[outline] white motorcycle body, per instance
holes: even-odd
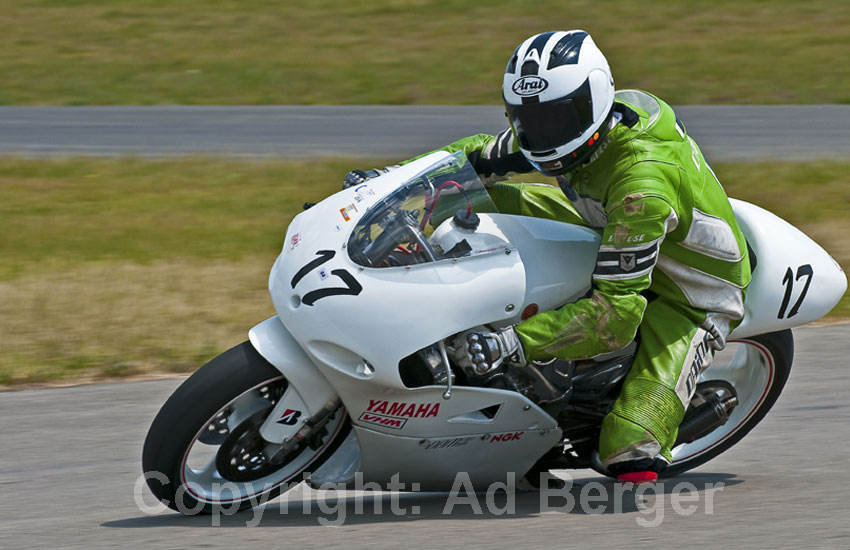
[[[444,251],[465,240],[471,250],[466,255],[400,267],[370,267],[351,258],[352,234],[360,221],[411,179],[442,162],[450,163],[459,157],[440,152],[429,155],[355,188],[345,189],[295,217],[288,229],[284,246],[270,274],[269,287],[277,315],[250,330],[250,340],[259,353],[286,376],[290,386],[262,428],[263,437],[272,442],[288,441],[299,428],[275,422],[287,411],[299,410],[305,418],[319,413],[328,402],[339,397],[353,424],[353,435],[312,477],[313,483],[350,481],[354,471],[361,471],[365,482],[388,483],[395,474],[405,483],[419,483],[421,488],[447,489],[458,471],[466,471],[475,485],[502,480],[506,471],[525,472],[562,438],[557,421],[522,394],[512,391],[462,386],[447,393],[445,384],[410,388],[403,383],[398,366],[405,357],[471,327],[484,324],[499,326],[520,322],[525,312],[551,310],[587,294],[599,244],[599,234],[587,228],[549,220],[484,212],[476,229],[466,229],[448,217],[428,236],[429,242]],[[732,200],[733,209],[758,261],[745,299],[746,316],[731,338],[740,338],[797,326],[824,316],[846,291],[847,281],[840,267],[820,246],[791,225],[753,204]]]

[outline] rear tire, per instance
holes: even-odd
[[[316,449],[304,444],[292,459],[285,462],[274,472],[265,467],[260,478],[234,481],[221,474],[216,463],[218,448],[227,446],[231,434],[268,414],[287,386],[284,376],[261,356],[249,342],[244,342],[218,356],[195,372],[170,396],[153,421],[144,443],[142,464],[148,485],[155,496],[168,507],[188,515],[212,512],[216,507],[229,511],[246,508],[275,497],[293,484],[302,480],[308,469],[316,469],[334,452],[351,429],[345,409],[340,407],[327,422],[324,431],[311,440]],[[202,464],[197,469],[192,461]]]
[[[750,432],[765,416],[777,400],[789,376],[794,354],[793,336],[790,329],[728,342],[730,347],[736,344],[738,349],[725,366],[717,361],[723,359],[719,353],[714,362],[703,374],[700,380],[726,380],[732,383],[738,395],[739,405],[733,410],[727,423],[719,427],[705,436],[690,443],[682,444],[673,449],[674,462],[660,475],[666,477],[675,476],[701,465],[729,449]]]

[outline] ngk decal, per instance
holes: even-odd
[[[493,435],[490,440],[490,443],[497,442],[501,442],[519,440],[524,433],[525,432],[515,432],[513,433],[501,434],[497,435]]]
[[[359,418],[360,421],[394,429],[401,429],[406,424],[407,420],[405,419],[393,418],[364,412]]]
[[[381,400],[374,400],[370,399],[370,403],[367,409],[367,412],[379,414],[393,417],[410,418],[421,418],[438,417],[440,403],[420,403],[392,402]]]
[[[287,425],[294,425],[302,414],[300,411],[292,409],[286,409],[281,416],[277,421],[277,423]]]

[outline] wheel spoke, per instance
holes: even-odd
[[[232,405],[233,411],[227,418],[227,424],[230,433],[243,422],[257,412],[266,408],[272,409],[273,404],[261,394],[259,390],[254,390],[238,398]]]
[[[245,420],[257,412],[266,408],[271,409],[285,386],[285,382],[282,378],[270,381],[263,386],[247,392],[222,409],[208,422],[199,439],[203,443],[210,445],[221,445],[232,431]]]
[[[196,491],[200,489],[207,497],[211,496],[209,490],[215,482],[220,482],[221,478],[217,470],[214,457],[207,464],[202,467],[196,469],[187,467],[185,473],[186,483],[193,483],[198,486],[193,489]]]
[[[251,431],[257,431],[262,422],[264,408],[271,410],[271,402],[268,397],[269,392],[257,390],[248,391],[228,405],[228,426],[233,426],[221,445],[208,445],[198,440],[189,448],[183,474],[185,482],[194,497],[205,502],[235,502],[268,491],[302,472],[326,447],[337,435],[346,418],[345,410],[341,407],[328,421],[319,448],[313,449],[306,445],[299,449],[295,449],[279,467],[268,465],[268,457],[263,455],[269,445]],[[253,419],[246,414],[251,410],[255,411]],[[241,422],[232,421],[244,416]],[[224,450],[230,444],[230,450]]]

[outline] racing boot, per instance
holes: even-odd
[[[667,468],[668,462],[662,457],[656,456],[617,462],[608,466],[608,470],[611,475],[616,476],[617,481],[621,483],[652,483],[656,481],[660,472]]]
[[[600,454],[602,465],[609,474],[624,483],[654,482],[670,462],[665,455],[669,452],[669,444],[665,449],[650,431],[616,414],[610,414],[605,418],[600,436]],[[676,435],[674,426],[672,435]]]

